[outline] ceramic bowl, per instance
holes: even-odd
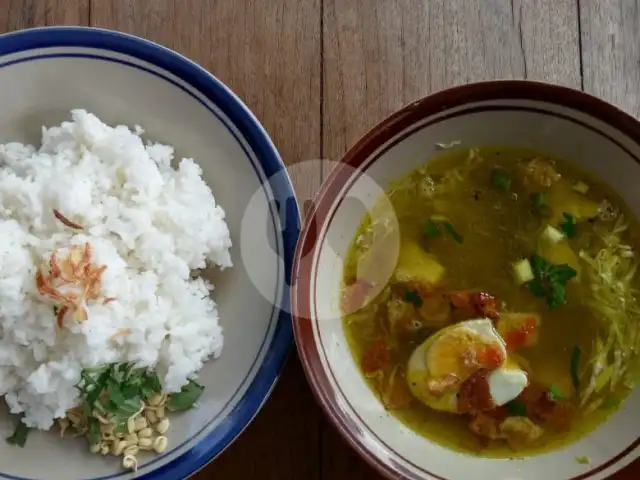
[[[339,311],[340,283],[345,253],[364,214],[390,182],[429,160],[436,152],[436,143],[460,140],[465,145],[510,145],[538,148],[556,155],[572,158],[600,176],[620,193],[636,213],[640,215],[640,123],[620,110],[598,99],[570,89],[530,82],[504,81],[468,85],[437,93],[408,106],[384,121],[364,136],[331,172],[316,199],[314,209],[306,221],[296,255],[292,301],[295,337],[306,372],[319,401],[339,431],[368,462],[389,478],[472,480],[588,480],[603,479],[634,461],[640,454],[640,388],[630,395],[622,409],[596,431],[564,449],[520,460],[492,460],[456,453],[418,436],[386,411],[363,380],[347,346]],[[576,462],[577,457],[588,457],[591,463],[587,465]]]
[[[165,455],[141,457],[137,475],[123,472],[116,458],[91,455],[84,440],[59,439],[55,432],[34,432],[23,450],[0,441],[0,479],[22,480],[121,479],[135,478],[177,480],[192,474],[221,452],[247,426],[267,398],[284,363],[292,338],[287,287],[299,228],[299,218],[291,184],[276,149],[255,117],[227,87],[195,63],[161,46],[128,35],[102,30],[83,28],[43,28],[0,36],[0,141],[38,142],[42,125],[55,125],[70,118],[69,109],[82,108],[94,113],[109,124],[143,125],[146,138],[176,146],[176,157],[193,157],[202,168],[204,179],[210,185],[219,204],[225,209],[233,243],[231,254],[235,268],[213,273],[225,342],[221,357],[206,364],[199,377],[206,389],[196,409],[172,416],[169,447]],[[0,414],[0,437],[10,436],[15,420],[8,415],[5,408]],[[279,216],[278,205],[286,208],[287,218]]]

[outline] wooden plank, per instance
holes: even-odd
[[[584,87],[585,91],[606,99],[636,116],[640,116],[640,3],[636,0],[580,0],[580,13]]]
[[[142,36],[172,48],[198,62],[227,84],[245,101],[265,127],[288,165],[299,164],[293,173],[299,199],[303,205],[314,196],[320,182],[320,168],[317,162],[302,166],[299,162],[320,157],[320,0],[248,0],[240,2],[203,0],[93,0],[90,23],[94,26],[116,29]],[[292,352],[284,373],[263,411],[240,438],[213,464],[194,478],[255,478],[281,480],[315,479],[319,477],[319,411],[308,387],[296,354]]]
[[[640,2],[636,0],[579,0],[581,34],[583,81],[585,91],[600,97],[624,109],[636,117],[640,115],[640,12]],[[640,478],[640,461],[636,462],[614,476],[615,480],[634,480]]]
[[[7,32],[20,29],[52,25],[89,25],[90,0],[11,0],[2,3],[0,7],[0,32]]]
[[[324,60],[323,65],[323,153],[326,158],[337,160],[366,131],[385,117],[402,106],[436,90],[469,82],[502,78],[525,78],[555,82],[580,88],[580,78],[577,0],[486,0],[475,2],[463,0],[408,0],[401,2],[382,0],[324,0],[323,23]],[[374,473],[350,450],[331,426],[325,423],[322,433],[322,479],[348,478],[352,480],[377,478]]]

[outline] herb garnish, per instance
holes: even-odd
[[[491,184],[495,187],[501,189],[505,191],[509,191],[511,187],[511,179],[508,173],[501,169],[493,169],[491,173]]]
[[[405,294],[405,300],[413,304],[418,308],[422,307],[423,303],[423,301],[418,292],[414,291],[407,291]]]
[[[570,368],[570,372],[573,384],[574,390],[579,393],[580,388],[579,367],[581,355],[581,350],[579,346],[574,346],[571,357]]]
[[[204,389],[205,388],[191,379],[187,384],[183,386],[180,392],[171,394],[165,408],[171,411],[183,411],[192,408],[201,395]]]
[[[430,238],[435,238],[441,236],[442,232],[437,222],[430,218],[425,225],[425,234]],[[445,231],[458,243],[463,243],[464,237],[458,233],[452,223],[448,221],[443,221],[442,225]]]
[[[552,383],[549,387],[548,393],[549,397],[552,401],[558,401],[564,399],[564,395],[563,394],[557,386],[553,384]]]
[[[162,393],[162,387],[156,373],[149,369],[142,367],[137,367],[130,363],[117,363],[98,368],[82,370],[81,380],[77,386],[82,400],[82,407],[85,412],[87,419],[92,419],[94,410],[108,417],[120,431],[125,431],[127,420],[141,410],[143,400],[147,400],[158,394]],[[91,420],[89,420],[89,435],[99,437],[99,425],[93,425]]]
[[[5,440],[10,444],[16,445],[24,448],[29,433],[31,429],[26,425],[22,421],[22,417],[20,417],[18,424],[15,429],[13,434]]]
[[[578,274],[572,267],[567,264],[552,265],[547,262],[540,256],[533,254],[530,260],[535,279],[527,283],[528,288],[537,298],[545,298],[550,309],[555,308],[566,303],[566,283]]]
[[[527,415],[527,411],[526,404],[520,401],[515,400],[507,403],[506,407],[509,415],[512,416],[516,416],[523,417]]]
[[[456,242],[460,244],[464,242],[464,237],[457,232],[454,227],[450,222],[445,222],[444,225],[445,230],[449,233]]]
[[[574,238],[577,236],[576,225],[574,221],[574,217],[570,214],[565,212],[562,214],[566,221],[559,224],[560,228],[567,238]]]
[[[440,236],[442,233],[435,222],[431,219],[429,219],[426,224],[425,227],[425,231],[426,235],[430,238],[434,238]]]

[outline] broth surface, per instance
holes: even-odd
[[[620,233],[620,241],[637,251],[637,223],[622,200],[607,185],[565,160],[531,150],[501,147],[483,147],[475,149],[457,148],[446,152],[394,183],[387,192],[398,220],[401,254],[406,245],[418,246],[445,268],[441,279],[429,285],[400,278],[398,272],[380,288],[383,292],[368,299],[366,290],[381,279],[366,278],[372,273],[362,265],[367,254],[380,261],[385,254],[384,248],[372,252],[376,244],[371,239],[372,224],[385,221],[372,209],[359,226],[345,261],[343,293],[344,327],[352,353],[370,387],[391,413],[419,434],[454,450],[488,457],[510,457],[535,454],[556,449],[593,430],[617,409],[636,381],[623,376],[592,393],[584,393],[599,372],[590,370],[589,363],[598,353],[594,343],[608,338],[602,319],[589,302],[593,290],[591,270],[580,255],[600,252],[599,239],[623,218],[631,222],[628,229]],[[527,394],[536,387],[550,403],[548,415],[531,414],[541,404],[529,402],[524,393],[504,406],[464,413],[437,411],[418,399],[407,386],[407,364],[416,348],[443,328],[488,315],[461,312],[450,295],[457,292],[484,292],[496,299],[499,318],[506,318],[509,312],[522,312],[539,317],[535,344],[512,349],[507,342],[507,358],[528,375]],[[547,266],[563,265],[576,274],[564,284],[565,301],[552,306],[548,297],[534,294],[536,279],[517,284],[513,263],[524,259],[530,266],[536,256],[543,259]],[[515,441],[508,431],[501,439],[476,433],[468,425],[486,411],[497,427],[507,418],[528,419],[543,432],[532,441]],[[391,302],[411,304],[410,326],[400,329],[390,320]],[[442,321],[417,314],[436,294],[448,319]],[[566,237],[547,242],[545,229],[549,225]],[[622,320],[634,323],[631,331],[637,331],[638,317],[630,314]],[[634,274],[629,289],[639,287]]]

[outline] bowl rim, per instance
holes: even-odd
[[[283,161],[268,134],[253,113],[231,89],[211,73],[195,62],[165,46],[134,35],[107,29],[78,26],[49,26],[20,30],[0,35],[0,58],[26,51],[60,47],[96,49],[125,55],[158,67],[186,83],[218,108],[228,120],[220,118],[231,132],[227,123],[233,125],[250,148],[263,171],[275,199],[282,205],[287,205],[287,214],[281,221],[283,276],[284,283],[280,305],[287,306],[290,297],[289,288],[295,249],[300,230],[300,214],[292,183]],[[274,305],[274,316],[277,321],[270,344],[246,391],[224,421],[178,456],[158,468],[135,478],[151,480],[170,480],[189,477],[210,463],[235,441],[256,416],[269,397],[281,373],[290,352],[293,338],[291,316],[287,309]],[[89,480],[129,478],[125,471]],[[0,474],[0,478],[15,480],[30,480],[20,477]],[[273,176],[279,179],[272,182]]]
[[[479,102],[509,100],[539,101],[569,108],[593,117],[631,138],[640,139],[640,121],[618,107],[590,94],[571,88],[544,82],[525,80],[491,80],[456,86],[433,93],[407,105],[381,121],[366,132],[343,156],[325,179],[314,199],[304,221],[301,235],[297,245],[293,271],[294,284],[291,289],[291,301],[295,342],[306,375],[316,399],[333,425],[353,449],[372,467],[386,478],[395,479],[400,475],[406,478],[420,478],[394,459],[395,454],[382,458],[375,455],[374,451],[363,444],[358,426],[347,412],[338,406],[337,395],[333,389],[320,359],[319,347],[315,340],[312,326],[313,316],[310,306],[311,292],[311,278],[316,275],[312,261],[315,251],[322,242],[317,235],[332,220],[328,215],[340,196],[340,192],[354,175],[361,171],[363,163],[382,146],[399,134],[425,118],[456,108]],[[568,480],[586,480],[612,466],[640,445],[640,437],[627,448],[603,464]],[[426,470],[420,467],[429,479],[450,480]],[[640,461],[636,457],[627,468],[640,465]]]

